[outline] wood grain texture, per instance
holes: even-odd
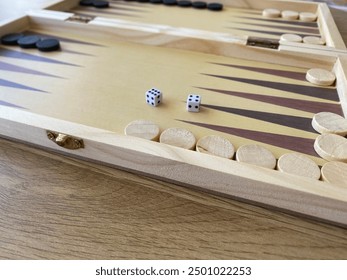
[[[314,144],[314,148],[316,151],[320,156],[328,161],[336,161],[347,162],[347,139],[339,135],[331,134],[322,134],[317,137]]]
[[[300,14],[296,11],[289,10],[285,10],[281,12],[281,15],[283,19],[290,20],[294,20],[298,19],[299,15]]]
[[[295,42],[300,43],[302,42],[302,37],[298,35],[294,34],[283,34],[280,39],[283,41]]]
[[[234,155],[235,151],[235,149],[232,143],[227,139],[226,138],[214,135],[208,135],[201,138],[197,141],[196,147],[196,151],[213,155],[221,157],[226,158],[232,159]]]
[[[317,20],[317,15],[313,13],[307,12],[301,12],[299,15],[299,19],[302,21],[309,22],[313,22]]]
[[[340,115],[329,112],[322,112],[315,114],[312,120],[312,125],[315,130],[320,133],[328,133],[337,134],[343,136],[347,135],[347,119],[343,117]]]
[[[304,38],[303,36],[303,41],[305,44],[314,45],[324,45],[326,43],[324,39],[319,37],[313,36],[305,36]]]
[[[335,76],[332,72],[325,69],[315,68],[308,70],[306,75],[306,79],[313,84],[320,86],[330,86],[335,83],[336,78]]]
[[[321,172],[319,166],[313,161],[307,157],[301,154],[297,153],[289,153],[281,156],[278,161],[277,166],[278,170],[282,172],[284,172],[301,176],[312,178],[314,179],[319,180],[321,176]]]
[[[6,259],[154,259],[347,259],[347,230],[298,218],[233,201],[194,191],[122,171],[66,158],[34,149],[20,144],[0,140],[0,225],[0,258]]]
[[[193,133],[186,129],[180,128],[168,128],[162,132],[159,139],[160,143],[162,143],[179,147],[186,149],[193,150],[195,149],[196,141],[196,139]]]
[[[345,188],[347,188],[346,180],[347,176],[347,164],[342,162],[332,161],[334,162],[329,162],[323,165],[322,170],[322,179],[325,181],[338,186]]]
[[[274,155],[269,150],[262,146],[253,144],[250,144],[246,145],[240,146],[236,153],[236,160],[240,162],[243,162],[258,166],[264,167],[265,168],[274,169],[276,166],[276,159]]]
[[[262,15],[267,18],[276,18],[280,17],[281,13],[281,11],[277,9],[267,8],[269,9],[265,9],[262,11]]]
[[[138,137],[149,140],[157,141],[159,138],[160,133],[160,129],[158,125],[151,121],[147,120],[135,120],[130,123],[126,126],[124,131],[126,136],[127,135],[134,136],[134,137]]]

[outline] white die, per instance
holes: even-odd
[[[200,108],[201,99],[200,95],[189,94],[187,98],[187,106],[186,104],[187,111],[192,112],[199,112]]]
[[[146,99],[147,104],[148,104],[155,107],[159,105],[162,101],[162,95],[161,91],[155,88],[152,88],[145,93]]]

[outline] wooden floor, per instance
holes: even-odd
[[[178,186],[122,171],[67,158],[42,151],[22,144],[0,139],[0,259],[211,259],[347,259],[347,230],[314,221],[269,210],[239,202],[189,190]],[[2,2],[0,12],[0,20],[5,18]],[[24,0],[6,1],[13,3],[28,2]],[[36,0],[31,3],[45,2]]]

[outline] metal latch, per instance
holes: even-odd
[[[278,49],[279,47],[279,40],[273,39],[263,38],[253,37],[249,37],[247,41],[247,45],[252,46],[265,48],[274,49]]]
[[[72,16],[67,19],[67,21],[78,22],[83,23],[87,23],[94,19],[95,17],[90,16],[78,15],[76,14]]]
[[[48,139],[52,141],[58,145],[64,148],[73,150],[76,149],[84,148],[84,143],[82,139],[78,138],[68,135],[56,132],[48,131],[47,130],[47,135]]]

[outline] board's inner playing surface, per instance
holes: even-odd
[[[32,112],[121,133],[129,122],[138,119],[148,119],[158,123],[162,130],[171,127],[182,127],[191,130],[198,139],[206,135],[215,134],[225,136],[237,147],[244,144],[257,143],[269,148],[278,158],[287,151],[297,151],[308,155],[321,165],[323,160],[318,158],[313,148],[314,139],[319,135],[312,129],[311,120],[315,113],[326,110],[342,114],[335,87],[324,88],[313,86],[305,80],[306,68],[298,68],[199,53],[189,51],[121,42],[109,37],[102,40],[93,38],[92,31],[89,37],[80,35],[71,27],[55,32],[39,29],[31,29],[26,32],[61,38],[61,51],[49,53],[42,53],[35,49],[1,46],[0,51],[0,64],[1,80],[0,101],[2,105],[17,106]],[[145,92],[152,87],[162,90],[164,98],[161,106],[154,108],[145,104]],[[188,113],[185,108],[185,101],[189,93],[201,94],[202,98],[202,108],[200,113]]]
[[[178,28],[185,28],[209,31],[211,32],[226,33],[238,36],[254,36],[266,38],[277,39],[284,33],[297,34],[301,36],[321,36],[317,22],[305,22],[298,20],[287,20],[279,18],[266,18],[262,16],[262,11],[253,9],[237,8],[230,6],[224,6],[223,10],[219,12],[215,12],[204,9],[202,10],[191,8],[184,8],[176,6],[157,5],[148,3],[140,3],[118,0],[110,2],[110,7],[106,9],[98,9],[94,7],[87,7],[78,5],[69,11],[84,16],[100,17],[112,19],[120,19],[132,22],[145,23],[171,26]]]

